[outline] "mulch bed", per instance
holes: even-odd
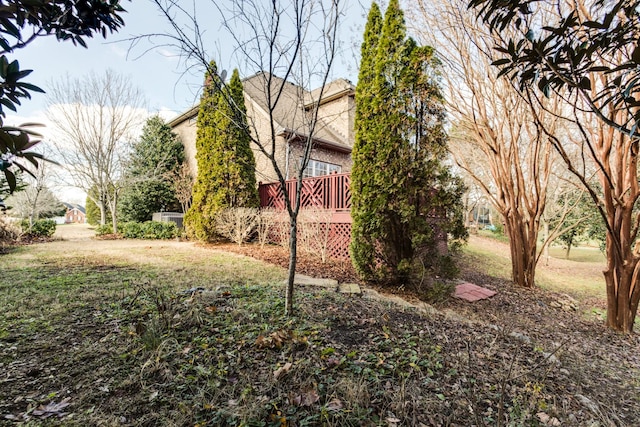
[[[341,283],[361,283],[350,261],[344,261],[329,259],[324,263],[316,256],[302,252],[298,252],[296,272],[313,277],[334,279]],[[284,268],[288,268],[289,262],[288,249],[280,246],[268,245],[261,247],[257,244],[247,244],[240,246],[233,244],[210,244],[206,246],[225,251],[232,252],[262,260],[269,263],[280,266]]]

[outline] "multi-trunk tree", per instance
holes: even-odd
[[[444,254],[438,252],[438,241],[448,234],[455,238],[465,237],[462,215],[462,183],[453,177],[444,163],[447,137],[444,128],[445,113],[438,78],[438,64],[432,48],[418,46],[413,39],[407,38],[403,14],[397,0],[391,0],[382,20],[376,3],[371,8],[362,46],[362,62],[356,94],[356,139],[353,152],[352,191],[352,214],[353,220],[351,254],[356,269],[365,279],[387,284],[406,284],[424,273],[424,269],[437,266],[437,260]]]
[[[452,124],[450,150],[460,168],[476,182],[499,213],[509,239],[513,283],[519,286],[535,287],[536,265],[544,252],[540,246],[546,247],[564,224],[554,224],[541,245],[539,235],[547,206],[548,197],[556,192],[557,184],[566,181],[554,178],[556,158],[549,137],[538,127],[526,102],[510,82],[499,77],[497,69],[491,65],[496,54],[492,49],[494,41],[486,29],[477,23],[473,12],[468,10],[466,0],[434,1],[418,0],[412,12],[414,30],[421,39],[436,44],[443,61],[447,106]],[[551,113],[542,117],[549,128],[557,127],[557,122],[552,113],[560,108],[559,103],[548,102],[547,106]]]
[[[259,205],[255,173],[255,160],[250,145],[250,139],[247,133],[246,112],[242,84],[237,70],[234,71],[228,85],[223,85],[217,72],[216,64],[211,61],[210,70],[206,73],[204,90],[201,99],[197,122],[196,157],[198,165],[198,173],[193,192],[193,202],[185,217],[185,227],[189,235],[200,240],[210,240],[216,238],[216,217],[224,208],[247,207],[255,207]]]
[[[168,125],[158,116],[153,116],[146,121],[139,140],[134,143],[125,174],[126,186],[123,191],[118,208],[118,216],[121,221],[130,221],[143,222],[151,219],[154,212],[180,210],[180,204],[177,198],[172,184],[166,177],[176,173],[184,161],[184,147]]]
[[[496,39],[496,49],[505,56],[494,62],[500,72],[515,81],[533,111],[536,123],[547,135],[570,171],[579,179],[593,200],[606,228],[606,244],[607,266],[604,272],[607,291],[607,325],[614,329],[628,332],[632,331],[640,299],[640,247],[637,243],[640,219],[635,211],[640,193],[638,167],[640,108],[640,49],[637,43],[637,35],[640,30],[640,1],[624,0],[614,2],[553,0],[549,1],[527,0],[506,2],[499,0],[473,0],[468,3],[474,7]],[[572,156],[565,141],[552,131],[538,113],[544,111],[547,97],[564,100],[566,104],[561,116],[579,139],[573,148],[579,150],[580,156]],[[599,179],[599,186],[593,186],[587,173],[594,165]]]

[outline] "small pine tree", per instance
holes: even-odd
[[[436,243],[446,233],[451,233],[456,237],[463,237],[465,233],[462,220],[461,198],[455,199],[463,187],[442,162],[446,153],[446,135],[444,131],[444,110],[435,70],[437,66],[431,47],[418,47],[412,39],[407,39],[403,15],[397,0],[391,0],[376,39],[375,30],[379,28],[377,6],[372,6],[362,48],[362,56],[368,58],[361,69],[356,96],[356,140],[353,152],[352,185],[352,236],[351,253],[355,268],[364,279],[387,284],[404,284],[409,282],[426,268],[432,268],[440,256]],[[375,56],[371,51],[375,45]]]
[[[176,197],[174,189],[166,177],[176,171],[184,161],[184,148],[177,136],[172,131],[169,125],[159,116],[153,116],[148,119],[143,128],[141,137],[134,145],[130,163],[127,169],[127,179],[132,183],[123,190],[118,207],[120,220],[125,222],[129,221],[142,222],[151,220],[153,212],[166,211],[176,211],[180,209],[180,204]]]
[[[202,240],[210,240],[216,237],[216,217],[221,209],[229,207],[257,207],[259,202],[255,177],[255,160],[251,149],[247,128],[243,90],[238,71],[234,70],[229,84],[221,88],[215,63],[210,64],[211,73],[207,72],[197,120],[196,157],[198,164],[198,174],[193,193],[193,202],[185,217],[185,227],[189,236]]]

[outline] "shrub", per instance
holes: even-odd
[[[316,208],[314,207],[301,210],[298,221],[299,227],[299,245],[302,250],[311,254],[319,257],[322,263],[326,262],[329,251],[329,240],[331,221],[333,214],[331,210]]]
[[[103,225],[98,225],[95,229],[96,234],[97,236],[101,236],[105,235],[112,234],[113,230],[112,225],[110,224],[105,224]]]
[[[258,221],[258,210],[254,208],[226,208],[219,213],[216,223],[217,232],[224,237],[239,245],[247,241],[255,229]]]
[[[430,304],[440,304],[446,302],[451,296],[455,290],[455,286],[453,283],[444,281],[435,281],[424,290],[420,296],[422,300]]]
[[[150,239],[170,239],[174,238],[178,236],[178,229],[177,225],[173,222],[148,221],[141,224],[141,228],[142,234],[141,238]]]
[[[490,230],[494,235],[499,236],[504,236],[504,226],[501,224],[496,224],[491,227]]]
[[[0,245],[7,243],[12,243],[16,241],[20,235],[20,229],[3,214],[0,218]]]
[[[56,224],[54,220],[49,219],[45,219],[34,221],[31,226],[28,219],[24,219],[21,223],[21,227],[24,234],[30,237],[41,237],[48,238],[52,236],[55,232],[56,228]]]
[[[274,228],[276,225],[278,216],[282,216],[282,213],[271,208],[268,208],[259,210],[256,222],[256,230],[258,243],[262,249],[266,243],[271,241],[275,237],[271,234],[275,234]]]
[[[122,224],[123,237],[133,239],[143,238],[144,233],[142,224],[137,222],[127,222]]]

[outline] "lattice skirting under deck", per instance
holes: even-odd
[[[328,258],[343,260],[349,260],[349,247],[351,239],[351,227],[350,218],[337,219],[334,218],[330,223],[305,223],[299,222],[298,227],[298,248],[302,251],[308,251],[321,257],[323,254]],[[270,243],[287,246],[289,238],[289,224],[288,219],[285,214],[282,220],[273,224],[269,234],[269,239]],[[325,228],[329,227],[328,234]]]

